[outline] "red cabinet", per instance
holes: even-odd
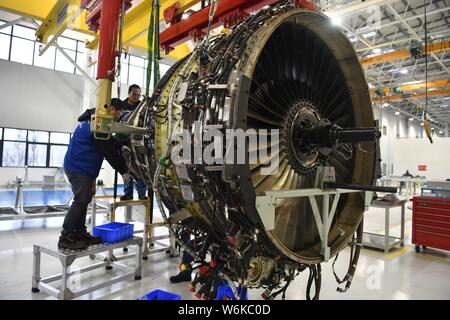
[[[416,251],[420,252],[420,246],[427,247],[427,246],[445,250],[450,250],[450,199],[442,198],[418,197],[413,197],[413,210],[412,233],[412,243],[416,245]]]

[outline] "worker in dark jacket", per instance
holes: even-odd
[[[139,85],[135,84],[134,84],[129,87],[128,92],[128,98],[123,101],[125,104],[125,109],[131,111],[132,111],[138,106],[141,101],[140,102],[141,93],[141,89]]]
[[[90,128],[90,121],[89,112],[80,117],[81,121],[75,130],[66,154],[64,160],[64,166],[65,172],[69,180],[74,196],[74,200],[65,218],[63,225],[63,229],[58,244],[59,248],[76,250],[86,248],[87,246],[101,243],[101,238],[94,237],[87,232],[85,224],[86,215],[88,206],[92,199],[94,193],[95,181],[99,173],[104,157],[120,173],[126,182],[129,178],[125,162],[121,155],[121,145],[113,138],[102,140],[95,139],[93,133]],[[119,99],[112,99],[110,109],[110,113],[117,122],[124,108],[123,102]]]
[[[141,89],[138,85],[134,84],[129,87],[128,94],[128,98],[123,101],[125,105],[125,109],[132,111],[138,106],[141,101],[139,99],[141,96]],[[123,201],[130,200],[134,199],[133,198],[134,188],[134,181],[131,177],[128,184],[124,183],[124,195],[119,198]],[[146,200],[147,186],[143,181],[137,179],[136,184],[136,188],[138,192],[138,196],[139,200]],[[128,137],[125,144],[129,146],[129,137]]]

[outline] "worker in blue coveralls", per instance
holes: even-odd
[[[139,104],[141,102],[139,98],[141,97],[141,89],[138,85],[134,84],[129,87],[128,94],[128,98],[123,101],[126,110],[123,114],[122,119],[129,111],[133,111]],[[131,177],[128,184],[124,184],[124,195],[120,196],[120,200],[125,201],[133,199],[134,187],[134,181]],[[136,187],[138,194],[139,200],[144,200],[148,199],[146,195],[147,190],[147,186],[142,180],[136,180]],[[125,135],[125,141],[121,141],[129,147],[129,135]]]
[[[103,241],[98,237],[94,237],[87,232],[85,222],[88,206],[92,199],[95,189],[95,181],[99,174],[104,158],[120,173],[125,181],[129,181],[129,175],[127,171],[127,167],[121,153],[122,145],[112,137],[106,140],[96,139],[90,128],[90,116],[92,113],[92,109],[86,111],[79,119],[79,124],[75,130],[64,159],[64,166],[65,172],[69,180],[74,196],[74,200],[69,209],[63,224],[63,229],[58,243],[58,247],[64,249],[80,250],[92,245],[101,243]],[[116,121],[118,121],[124,109],[124,103],[119,99],[112,99],[109,109],[110,113]]]

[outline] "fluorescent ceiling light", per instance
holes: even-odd
[[[332,24],[337,25],[341,25],[342,23],[342,18],[340,17],[333,17],[331,20]]]
[[[407,74],[408,72],[408,70],[406,69],[401,69],[399,72],[403,74]]]
[[[421,126],[425,125],[423,124],[425,123],[421,122]]]
[[[443,130],[442,132],[440,129],[439,134],[443,134]]]
[[[400,115],[400,113],[401,112],[397,111],[396,110],[395,115]]]
[[[376,32],[375,31],[371,31],[371,32],[366,33],[362,35],[362,37],[367,38],[372,37],[376,35]]]
[[[382,106],[382,108],[388,107],[390,105],[387,103],[383,103]]]
[[[424,81],[409,81],[411,82],[407,82],[400,84],[400,86],[414,84],[421,83]]]
[[[409,121],[413,121],[414,120],[411,116],[411,118],[409,118]]]
[[[377,54],[381,53],[381,49],[377,48],[376,48],[371,51],[375,54]]]

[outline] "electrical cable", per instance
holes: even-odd
[[[431,131],[429,121],[427,118],[428,104],[428,32],[427,19],[426,0],[424,0],[424,20],[425,42],[425,108],[423,114],[423,118],[424,128],[427,136],[431,144],[432,142],[433,144],[433,140]]]

